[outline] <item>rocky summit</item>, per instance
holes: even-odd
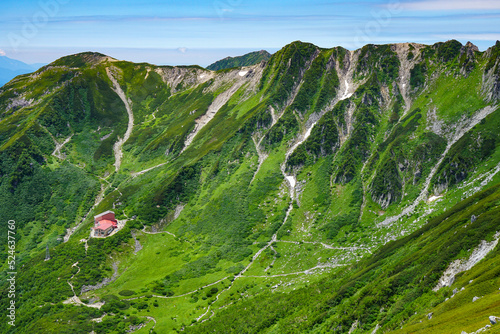
[[[456,333],[498,330],[500,274],[500,42],[481,53],[476,46],[452,40],[431,45],[413,44],[368,45],[353,51],[339,47],[327,49],[296,41],[270,56],[264,51],[219,62],[215,71],[196,66],[160,66],[122,61],[97,53],[88,52],[64,57],[30,74],[20,75],[0,88],[0,238],[5,241],[15,231],[15,260],[12,264],[8,242],[3,243],[0,306],[6,311],[12,300],[10,278],[15,271],[16,327],[0,322],[0,332],[9,333]]]

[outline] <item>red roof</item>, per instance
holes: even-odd
[[[112,221],[106,220],[101,220],[96,224],[95,229],[104,230],[102,231],[106,230],[111,227],[115,228],[117,227],[117,223]]]

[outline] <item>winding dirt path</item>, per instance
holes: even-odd
[[[322,264],[306,270],[297,272],[283,274],[269,275],[258,275],[254,276],[252,275],[246,276],[244,277],[251,278],[270,278],[283,277],[297,275],[305,274],[307,275],[314,274],[314,271],[320,269],[333,268],[345,266],[348,266],[348,264],[330,264],[326,263],[328,264]]]
[[[272,250],[274,254],[273,259],[270,265],[263,270],[266,272],[271,269],[274,265],[277,259],[277,254],[278,254],[277,252],[271,244],[270,249]]]
[[[184,297],[188,296],[197,292],[203,289],[217,284],[229,278],[225,277],[215,282],[208,284],[189,292],[184,293],[184,294],[172,296],[153,295],[151,296],[155,298],[168,299],[172,299]],[[136,297],[125,299],[123,299],[129,301],[132,300],[136,300],[146,298],[146,296],[142,296],[140,297]]]
[[[88,239],[81,239],[80,242],[81,244],[83,241],[86,255],[88,254],[88,247],[89,249],[88,243]]]
[[[74,274],[72,276],[67,282],[71,289],[74,295],[74,296],[63,302],[63,304],[71,304],[100,309],[100,308],[105,304],[101,302],[93,304],[86,304],[82,302],[75,292],[74,287],[70,281],[79,273],[81,269],[78,265],[78,261],[71,266],[73,267],[77,267],[78,271]]]
[[[134,178],[138,176],[146,173],[154,169],[158,168],[167,164],[167,162],[165,162],[141,171],[139,172],[133,173],[132,172],[131,177]]]
[[[295,195],[295,189],[297,181],[295,175],[286,173],[286,163],[290,155],[304,142],[308,139],[314,126],[329,109],[327,108],[319,114],[312,114],[306,124],[306,130],[304,134],[299,137],[291,148],[286,152],[285,159],[280,168],[289,188],[290,200],[289,206],[282,224],[281,225],[266,245],[257,251],[257,252],[252,258],[249,264],[238,274],[227,288],[218,293],[214,301],[207,308],[206,312],[199,316],[196,320],[198,322],[206,316],[211,310],[212,305],[216,302],[221,294],[231,289],[235,281],[242,277],[252,277],[250,276],[243,276],[245,272],[249,269],[260,255],[268,248],[272,247],[273,243],[277,242],[277,235],[282,226],[285,224],[293,208],[293,204]],[[355,89],[354,85],[352,84],[353,66],[350,60],[348,67],[343,76],[344,84],[344,92],[342,96],[332,101],[332,105],[336,104],[340,101],[349,98],[354,93]],[[264,276],[267,277],[278,277],[296,274],[309,274],[312,270],[335,266],[339,266],[332,264],[323,264],[302,272],[272,276]],[[260,140],[258,143],[253,139],[256,144],[257,152],[259,153]],[[354,56],[349,52],[349,60]],[[259,163],[262,158],[260,152],[259,157]],[[212,315],[203,321],[210,319],[213,315],[212,311]],[[324,247],[329,248],[330,246],[323,244]],[[255,179],[256,172],[254,176]],[[336,249],[332,247],[331,249]]]
[[[247,266],[239,273],[235,275],[234,279],[228,287],[217,294],[214,301],[208,305],[206,312],[199,316],[196,320],[197,323],[208,314],[211,310],[212,306],[219,298],[221,294],[231,289],[237,279],[240,279],[244,274],[253,264],[256,260],[267,248],[272,247],[272,244],[277,241],[277,235],[282,226],[285,224],[293,207],[293,197],[295,184],[289,181],[290,197],[290,203],[283,222],[267,244],[256,252]],[[204,322],[212,317],[214,313],[212,311],[212,315],[208,318],[203,320]]]
[[[310,134],[312,129],[317,121],[312,123],[305,133],[286,153],[284,162],[281,165],[281,171],[286,181],[289,188],[290,200],[289,206],[282,224],[277,230],[267,244],[256,252],[247,266],[239,273],[235,275],[234,279],[229,286],[225,289],[218,293],[215,299],[212,303],[208,305],[206,312],[199,316],[196,320],[197,323],[206,316],[211,310],[212,305],[216,302],[221,294],[231,289],[233,285],[236,280],[241,278],[249,269],[261,254],[267,249],[271,247],[273,243],[277,242],[277,235],[282,226],[285,224],[293,208],[294,197],[295,193],[296,179],[294,175],[288,175],[285,171],[286,166],[286,162],[289,156],[294,152],[297,147],[301,144],[308,138]],[[212,317],[210,316],[208,319]],[[203,320],[206,321],[207,319]]]
[[[167,231],[151,232],[146,231],[146,226],[144,225],[142,232],[146,234],[154,235],[155,234],[160,234],[165,233],[170,235],[174,237],[176,237],[176,235],[172,233]]]
[[[64,237],[64,242],[67,242],[74,233],[81,225],[85,220],[87,217],[94,209],[96,207],[100,204],[104,197],[105,192],[109,186],[105,187],[104,184],[101,184],[101,190],[99,194],[97,196],[94,204],[90,209],[82,218],[78,224],[71,228],[68,228],[67,231],[66,235]]]
[[[357,250],[368,250],[371,248],[367,247],[337,247],[326,244],[322,242],[302,241],[292,241],[282,240],[278,240],[275,242],[284,243],[290,243],[298,245],[302,244],[300,243],[307,244],[314,244],[323,246],[325,248],[333,250],[352,250],[350,251]]]
[[[66,144],[70,141],[74,134],[72,134],[61,143],[56,140],[56,139],[50,131],[44,126],[38,122],[36,123],[50,136],[54,143],[55,147],[54,151],[51,154],[51,155],[63,160],[65,159],[65,157],[60,151],[64,146]]]
[[[125,105],[129,118],[127,130],[123,139],[119,139],[114,145],[113,148],[115,156],[115,170],[118,171],[120,167],[123,154],[122,149],[123,144],[128,140],[132,132],[134,121],[132,110],[129,102],[120,86],[116,80],[112,75],[109,68],[106,68],[106,71],[109,78],[113,84],[112,90],[118,95]],[[96,207],[100,204],[104,197],[105,191],[110,187],[110,183],[104,178],[99,177],[100,180],[108,183],[108,185],[101,184],[101,190],[96,198],[94,205],[90,209],[86,215],[84,215],[80,222],[76,226],[67,229],[67,233],[64,237],[64,242],[67,242],[73,234],[79,227],[83,223],[86,218],[92,211]],[[65,142],[61,144],[61,147],[68,141],[72,138],[70,136]],[[57,143],[56,145],[56,151],[57,149]]]
[[[157,323],[156,319],[150,316],[145,316],[147,319],[154,322],[154,324],[150,331],[153,331],[157,324]]]
[[[74,134],[72,134],[61,143],[58,143],[52,135],[51,136],[54,141],[55,145],[56,145],[55,149],[52,153],[52,155],[64,161],[65,157],[60,151],[64,146],[66,144],[70,141],[73,135]]]

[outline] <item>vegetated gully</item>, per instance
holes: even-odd
[[[412,204],[402,210],[400,214],[387,218],[378,224],[378,227],[388,227],[403,217],[412,214],[418,204],[428,197],[429,193],[430,184],[438,169],[444,160],[452,146],[469,131],[480,122],[496,110],[498,106],[488,106],[476,112],[473,117],[458,126],[457,127],[455,133],[448,138],[448,143],[444,151],[437,162],[431,170],[424,183],[424,186],[418,197],[416,198]]]
[[[201,323],[210,319],[214,314],[213,310],[211,315],[205,319],[203,319],[211,310],[211,306],[218,300],[221,294],[231,289],[235,281],[243,276],[246,271],[250,268],[255,261],[267,248],[272,247],[272,244],[278,241],[277,236],[279,231],[287,221],[290,214],[293,209],[293,204],[295,196],[295,189],[297,181],[295,175],[286,173],[286,163],[291,154],[303,143],[307,140],[310,135],[313,128],[317,122],[326,113],[326,109],[307,128],[307,121],[306,124],[306,130],[304,134],[300,136],[293,146],[286,152],[284,161],[281,165],[281,171],[287,183],[289,189],[290,201],[284,220],[280,227],[274,234],[269,242],[265,246],[258,250],[249,263],[241,272],[235,275],[234,279],[228,287],[217,294],[214,300],[207,308],[206,312],[199,316],[196,320],[198,322],[202,319]],[[352,76],[353,71],[349,68],[344,79],[344,85],[345,91],[341,97],[333,101],[333,106],[339,102],[352,96],[353,92]],[[316,267],[299,273],[309,273],[313,270],[325,266],[318,266]],[[254,140],[255,144],[260,144],[261,141]],[[262,163],[264,161],[259,161],[259,168]],[[273,277],[271,274],[266,277]],[[260,154],[258,159],[261,160]],[[276,275],[280,277],[284,275]],[[349,83],[351,80],[351,86]]]
[[[122,148],[125,142],[129,139],[133,129],[134,123],[134,119],[132,109],[130,103],[120,85],[111,72],[109,67],[107,67],[106,72],[108,77],[112,83],[112,90],[117,94],[124,104],[128,115],[128,124],[126,132],[123,138],[121,138],[114,144],[113,149],[115,157],[115,170],[118,171],[121,165],[123,154]],[[64,237],[64,242],[67,242],[73,234],[85,220],[92,210],[99,205],[104,198],[105,191],[111,186],[106,176],[104,177],[98,177],[109,184],[106,188],[103,183],[101,186],[101,190],[96,198],[94,205],[90,209],[87,214],[83,216],[79,223],[72,228],[68,228],[65,236]],[[60,154],[58,150],[68,142],[71,138],[71,136],[61,144],[56,144],[56,149],[52,154],[58,157]]]
[[[271,240],[254,255],[248,265],[239,273],[234,278],[234,279],[228,287],[217,294],[214,300],[207,308],[206,312],[199,316],[196,320],[199,321],[209,313],[213,304],[217,301],[222,293],[231,289],[235,280],[241,278],[244,274],[252,265],[255,261],[267,248],[272,247],[273,243],[277,242],[277,235],[282,226],[286,223],[290,214],[293,209],[293,204],[295,196],[295,189],[297,181],[295,175],[286,173],[286,163],[290,155],[303,143],[308,139],[314,126],[326,111],[323,111],[315,121],[306,123],[306,130],[304,134],[300,136],[291,148],[286,152],[284,161],[281,166],[281,171],[285,179],[289,189],[290,201],[289,206],[282,224],[271,238]],[[121,161],[121,147],[130,134],[131,128],[133,125],[133,119],[130,114],[130,107],[124,95],[116,81],[108,71],[109,76],[114,85],[114,90],[120,97],[124,103],[129,113],[129,126],[125,138],[118,143],[114,148],[118,163],[114,166],[118,169]],[[343,88],[345,89],[341,97],[331,102],[333,106],[340,101],[349,98],[354,90],[352,87],[352,70],[349,68],[345,75]],[[318,268],[322,268],[327,266],[319,266],[294,274],[309,273]],[[178,296],[166,297],[169,298],[175,298],[189,295],[203,288]],[[228,277],[206,286],[215,285]],[[214,314],[213,310],[211,316],[201,322],[208,320]],[[255,141],[258,146],[261,141]],[[311,123],[308,127],[307,123]],[[261,160],[259,165],[263,163]],[[157,297],[164,297],[162,296],[154,296]],[[349,83],[351,80],[351,86]],[[267,277],[273,277],[272,275]]]
[[[295,175],[286,173],[286,163],[290,155],[304,142],[308,139],[314,126],[321,117],[323,112],[308,128],[306,124],[306,130],[304,134],[298,138],[294,145],[286,152],[285,159],[281,166],[281,171],[288,185],[290,197],[290,203],[282,224],[273,236],[270,241],[255,254],[248,265],[238,274],[234,278],[230,285],[225,289],[218,293],[215,299],[208,307],[205,313],[199,316],[196,320],[199,321],[205,317],[210,311],[212,306],[219,298],[222,293],[231,289],[235,280],[241,278],[244,274],[252,265],[255,261],[267,248],[272,247],[272,244],[278,241],[277,236],[279,230],[286,222],[293,208],[293,203],[295,196],[295,189],[297,181]],[[121,94],[119,87],[111,74],[107,72],[114,85],[114,89],[123,101],[129,114],[129,126],[125,137],[119,144],[123,144],[130,135],[131,129],[131,124],[133,127],[133,118],[131,117],[130,107],[125,99]],[[344,86],[345,90],[342,96],[333,102],[333,106],[340,101],[349,98],[352,94],[353,89],[349,86],[349,81],[351,81],[352,73],[348,70],[344,79]],[[118,169],[121,161],[121,152],[118,152],[122,145],[115,145],[115,155],[118,157],[116,166]],[[259,167],[263,163],[267,156],[260,157],[262,153],[257,147],[259,155]],[[390,217],[388,222],[384,222],[380,225],[390,224],[394,220],[400,217]],[[185,296],[200,290],[200,289],[186,294],[169,297],[173,298]],[[260,146],[261,141],[254,140],[256,146]],[[206,321],[214,315],[213,310],[211,315],[202,321]],[[220,280],[212,284],[206,285],[210,286],[218,283],[222,280]],[[491,110],[487,110],[485,114],[491,113]],[[473,119],[472,125],[478,122]],[[479,119],[484,118],[484,115],[480,115]],[[309,272],[313,269],[302,272],[301,273]],[[403,211],[403,214],[408,213]],[[461,137],[459,135],[455,137]]]

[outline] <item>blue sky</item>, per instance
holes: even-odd
[[[380,44],[411,41],[429,44],[450,39],[456,39],[464,43],[470,40],[483,51],[500,39],[500,0],[375,0],[353,1],[301,0],[209,0],[205,1],[189,0],[180,1],[174,0],[112,0],[3,0],[0,4],[0,54],[30,63],[50,62],[64,55],[85,51],[98,51],[120,59],[148,62],[158,64],[197,64],[205,66],[222,57],[240,55],[250,51],[265,49],[274,52],[292,41],[301,40],[327,48],[340,45],[350,49],[356,49],[368,43]]]

